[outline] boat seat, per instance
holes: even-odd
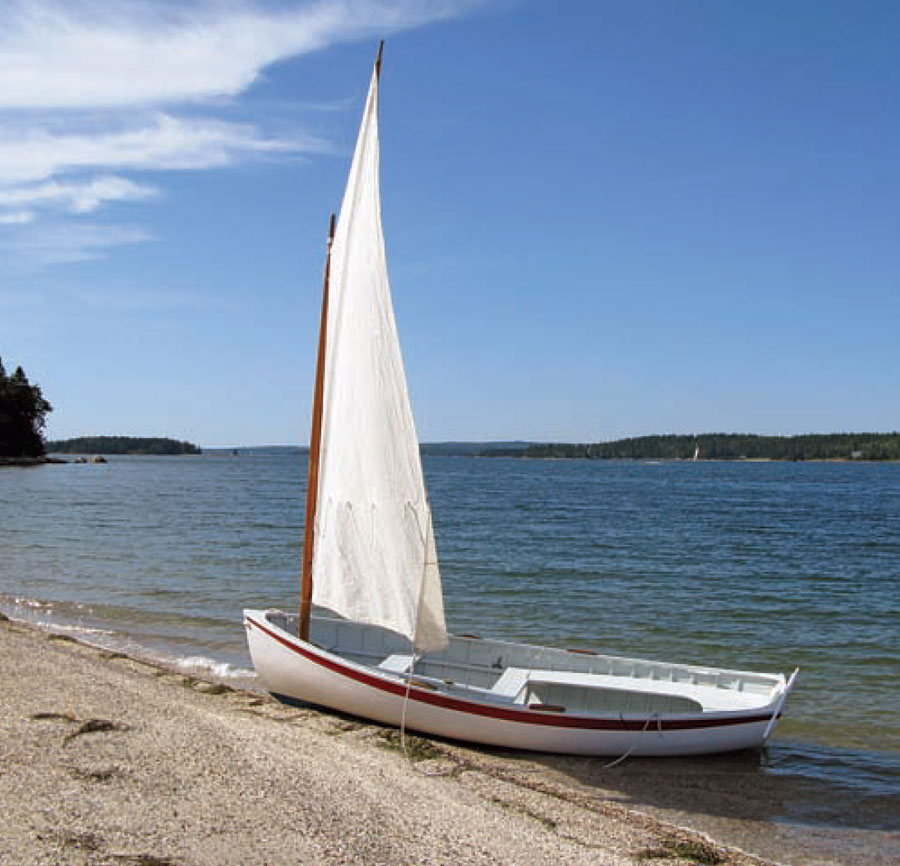
[[[407,673],[410,669],[414,659],[414,655],[404,654],[394,654],[389,656],[378,664],[378,668],[382,670],[394,673]]]
[[[624,692],[634,694],[643,694],[684,699],[694,702],[698,708],[707,711],[728,711],[747,708],[760,704],[759,696],[729,689],[724,689],[709,685],[700,685],[635,678],[562,671],[528,670],[530,683],[536,686],[544,684]]]
[[[532,672],[530,669],[508,667],[498,679],[489,692],[491,694],[515,699],[526,684]]]

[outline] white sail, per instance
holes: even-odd
[[[313,602],[355,621],[380,625],[409,637],[420,651],[439,649],[447,642],[440,577],[431,519],[393,309],[385,255],[380,203],[378,121],[378,72],[372,78],[332,248],[324,385],[324,405],[313,562]]]

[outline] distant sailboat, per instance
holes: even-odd
[[[698,442],[695,446],[694,454],[693,455],[692,460],[695,461],[699,459],[700,451],[700,447]]]
[[[313,414],[300,613],[296,616],[275,610],[245,610],[244,619],[252,661],[264,686],[276,696],[313,703],[381,722],[460,740],[538,751],[606,755],[680,755],[719,752],[761,746],[770,736],[796,676],[729,670],[447,635],[433,528],[391,302],[380,209],[377,105],[381,54],[379,49],[339,218],[330,229]],[[324,614],[310,616],[313,602]]]

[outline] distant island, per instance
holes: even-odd
[[[278,456],[309,453],[307,447],[295,445],[273,445],[269,446],[255,446],[207,447],[203,449],[203,453],[208,456],[251,456],[255,457]]]
[[[780,436],[710,433],[691,435],[656,435],[628,438],[596,444],[531,444],[515,454],[505,455],[534,458],[631,459],[688,460],[696,455],[701,459],[724,460],[772,460],[793,461],[816,460],[900,460],[900,432],[886,433],[845,433]],[[487,450],[482,456],[495,456],[500,452]]]
[[[422,456],[474,457],[489,456],[522,456],[526,449],[538,443],[519,441],[493,442],[442,442],[422,443],[419,448]]]
[[[699,460],[762,460],[795,461],[813,460],[900,461],[900,432],[886,433],[856,433],[810,434],[791,436],[713,433],[676,435],[672,434],[625,438],[608,442],[591,444],[549,443],[515,440],[498,442],[452,441],[421,443],[420,452],[423,457],[474,457],[497,458],[691,460],[696,455]],[[204,453],[234,456],[271,456],[295,454],[301,457],[309,452],[306,446],[260,446],[206,449]]]
[[[787,461],[821,460],[900,461],[900,432],[885,433],[847,433],[783,436],[713,433],[677,435],[673,434],[633,437],[592,444],[564,443],[543,443],[520,441],[492,442],[448,442],[422,443],[420,449],[423,457],[500,457],[546,459],[606,459],[691,460],[696,455],[699,460],[764,460]],[[111,436],[92,436],[46,442],[47,452],[54,453],[125,455],[198,455],[205,452],[194,443],[166,438]],[[205,454],[223,456],[279,456],[295,454],[302,457],[309,451],[305,446],[246,446],[206,449]]]
[[[198,455],[202,453],[201,449],[193,443],[166,438],[150,437],[104,436],[91,436],[51,441],[46,443],[47,452],[56,453],[99,454],[118,455]]]
[[[420,443],[420,455],[427,457],[479,457],[488,454],[492,456],[522,456],[522,452],[528,447],[536,443],[520,441],[498,442],[448,442]],[[296,445],[276,445],[272,446],[241,446],[204,448],[204,454],[218,456],[263,456],[304,455],[308,454],[308,447]]]

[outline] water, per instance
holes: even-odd
[[[792,798],[767,819],[832,827],[848,821],[846,803],[854,802],[852,827],[900,831],[900,464],[663,463],[431,458],[425,462],[442,566],[448,622],[454,631],[560,646],[586,646],[612,653],[769,671],[801,670],[801,678],[773,743],[753,772],[800,784],[806,795]],[[305,465],[297,455],[112,458],[107,465],[68,465],[0,470],[0,608],[7,614],[62,629],[102,645],[161,658],[244,682],[252,679],[240,617],[243,606],[294,608],[298,595]]]

